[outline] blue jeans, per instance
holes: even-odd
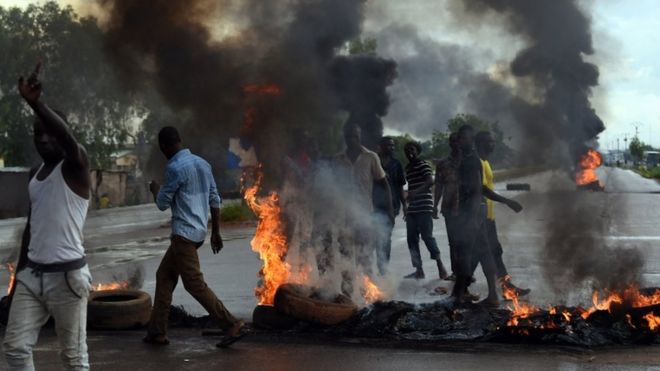
[[[424,242],[433,260],[440,260],[440,252],[435,239],[433,236],[433,222],[432,213],[411,213],[407,214],[406,218],[407,238],[408,246],[410,253],[413,267],[420,269],[422,268],[422,262],[419,245],[420,237]]]

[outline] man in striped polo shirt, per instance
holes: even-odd
[[[408,142],[403,149],[409,162],[406,167],[406,177],[408,182],[407,213],[405,214],[407,231],[407,240],[415,272],[403,277],[409,279],[425,279],[419,245],[420,235],[431,255],[431,259],[436,260],[440,279],[447,279],[447,273],[440,257],[440,252],[433,234],[433,197],[431,189],[434,182],[432,175],[432,169],[429,163],[419,158],[422,148],[418,142]]]

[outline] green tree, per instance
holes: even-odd
[[[51,106],[65,113],[78,140],[86,147],[90,157],[92,167],[102,168],[110,165],[110,155],[127,141],[130,120],[144,112],[144,108],[135,103],[140,101],[122,90],[118,83],[119,78],[103,51],[103,35],[94,18],[80,18],[70,6],[64,8],[52,1],[39,5],[29,5],[26,9],[0,7],[0,82],[0,156],[4,157],[8,165],[26,166],[31,164],[36,157],[32,145],[27,144],[31,141],[32,112],[21,100],[16,90],[17,77],[29,73],[39,59],[44,63],[41,77],[44,84],[44,99]]]
[[[653,150],[652,146],[648,145],[643,142],[636,136],[631,139],[629,146],[629,151],[634,161],[641,161],[644,155],[644,151]]]
[[[404,148],[405,144],[411,141],[416,141],[413,137],[406,133],[398,136],[392,136],[395,144],[394,158],[400,161],[404,166],[408,162],[404,152]]]
[[[430,142],[429,151],[427,158],[437,160],[444,158],[448,156],[450,152],[449,139],[449,133],[438,131],[437,130],[433,132]]]
[[[377,51],[377,40],[373,38],[367,38],[363,39],[357,39],[352,41],[348,43],[348,51],[350,55],[364,54],[371,55],[376,55]]]
[[[465,114],[461,113],[448,120],[447,124],[449,132],[452,133],[457,132],[460,127],[464,125],[469,125],[473,127],[476,132],[484,130],[491,130],[491,124],[474,115],[470,114]]]
[[[495,163],[500,163],[511,157],[513,153],[512,149],[506,145],[504,134],[500,127],[498,122],[489,122],[471,114],[458,114],[447,121],[449,131],[450,133],[457,132],[460,127],[464,125],[471,125],[475,130],[475,132],[484,131],[490,131],[495,141],[495,149],[490,159],[490,162]]]

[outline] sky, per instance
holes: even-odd
[[[660,20],[657,16],[660,9],[660,0],[582,0],[583,7],[592,20],[595,55],[589,58],[601,69],[600,86],[594,92],[592,103],[607,127],[600,137],[601,149],[616,149],[618,142],[623,149],[625,137],[629,138],[638,132],[640,139],[660,148],[660,93],[657,89],[660,85]],[[448,41],[471,45],[475,43],[498,46],[490,51],[494,61],[510,58],[521,45],[512,39],[505,43],[499,42],[507,31],[488,27],[467,30],[453,23],[445,8],[450,0],[377,0],[371,0],[365,26],[365,30],[374,30],[383,25],[383,19],[390,19],[402,24],[414,24],[426,36],[442,41]],[[71,4],[82,13],[96,10],[94,0],[59,0],[63,4]],[[0,5],[5,6],[13,5],[24,6],[35,0],[0,0]]]

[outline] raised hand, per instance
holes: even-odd
[[[31,75],[30,75],[26,81],[23,76],[20,77],[18,83],[18,88],[19,92],[26,102],[31,105],[36,104],[40,97],[42,93],[42,85],[38,78],[38,77],[42,63],[39,61]]]

